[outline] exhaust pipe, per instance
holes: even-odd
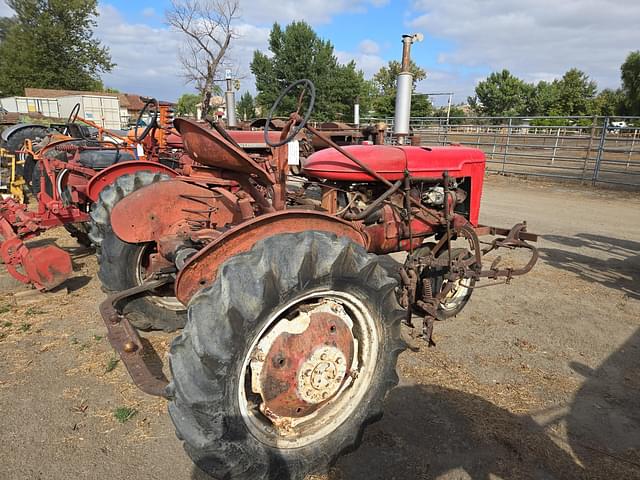
[[[394,133],[398,138],[398,143],[403,144],[406,136],[409,136],[409,125],[411,109],[411,101],[413,82],[413,77],[410,68],[410,53],[411,45],[415,42],[419,42],[423,40],[423,35],[419,33],[411,35],[403,35],[402,38],[403,45],[402,64],[401,70],[397,78],[397,90],[395,108],[394,129]]]
[[[226,110],[227,120],[227,127],[237,127],[236,111],[235,94],[233,90],[233,81],[231,72],[230,68],[225,71],[226,83],[227,89],[225,93]]]

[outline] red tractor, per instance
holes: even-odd
[[[168,156],[171,161],[171,146],[165,137],[170,129],[170,111],[153,99],[148,101],[140,116],[153,106],[152,121],[140,133],[137,128],[130,138],[108,132],[89,121],[78,117],[79,105],[74,108],[67,122],[64,133],[48,135],[35,149],[27,142],[29,153],[35,160],[31,181],[32,191],[38,198],[38,209],[34,211],[10,198],[0,202],[0,257],[9,271],[16,279],[42,290],[50,290],[65,281],[72,273],[71,258],[67,252],[53,245],[29,249],[24,242],[51,228],[63,226],[82,244],[89,246],[93,242],[99,243],[99,232],[89,233],[85,222],[89,222],[91,205],[96,201],[104,188],[115,183],[126,184],[130,191],[151,182],[177,175],[176,171],[160,162]],[[88,126],[97,129],[97,135],[91,135]],[[94,225],[100,227],[99,215]]]
[[[305,125],[313,108],[315,89],[309,80],[301,80],[285,89],[270,112],[270,118],[287,95],[297,88],[298,107],[276,141],[265,125],[265,141],[274,148],[269,156],[251,155],[224,133],[181,118],[174,121],[189,157],[219,173],[218,180],[200,181],[182,176],[141,188],[120,201],[111,211],[109,236],[102,241],[101,276],[139,275],[137,284],[108,298],[100,307],[110,339],[134,381],[144,392],[169,398],[169,412],[185,448],[197,465],[217,478],[297,478],[322,469],[359,444],[364,427],[381,416],[385,394],[397,383],[396,359],[405,346],[399,334],[402,321],[413,326],[412,315],[421,316],[424,339],[432,344],[433,321],[454,316],[464,307],[480,279],[510,279],[530,271],[537,259],[537,250],[527,242],[537,240],[521,223],[508,230],[478,225],[486,157],[480,150],[456,146],[431,148],[385,145],[340,147],[308,125],[307,130],[333,147],[313,154],[303,163],[301,177],[289,176],[287,144]],[[187,313],[184,329],[172,342],[170,353],[171,382],[146,363],[148,351],[126,314],[137,312],[136,300]],[[499,259],[486,266],[485,255],[495,249],[527,248],[531,254],[528,263],[520,268],[503,267]],[[403,265],[395,264],[384,253],[408,252]],[[304,117],[299,114],[305,91],[308,95]],[[494,236],[482,244],[479,237]]]

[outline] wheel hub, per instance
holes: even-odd
[[[340,392],[351,384],[352,374],[358,366],[353,363],[357,356],[357,342],[352,332],[353,322],[341,304],[331,300],[326,300],[316,304],[303,306],[293,319],[281,318],[258,343],[251,354],[251,389],[262,398],[258,409],[271,421],[281,435],[286,435],[298,424],[309,418],[315,411],[339,396]]]
[[[339,389],[345,377],[347,369],[345,356],[342,351],[334,347],[328,346],[324,346],[316,350],[306,362],[304,362],[298,374],[298,394],[307,404],[318,404],[335,394]]]

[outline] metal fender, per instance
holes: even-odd
[[[184,181],[183,176],[165,181],[152,184],[133,192],[117,203],[111,214],[111,225],[114,232],[121,240],[130,243],[157,241],[167,234],[176,234],[183,225],[187,236],[191,230],[188,225],[206,225],[213,222],[220,227],[236,224],[242,219],[236,196],[222,188],[208,188]]]
[[[86,193],[93,203],[97,200],[100,193],[105,187],[113,183],[119,177],[126,174],[131,174],[140,171],[145,171],[165,173],[170,176],[174,177],[179,176],[177,172],[169,167],[157,162],[136,160],[132,161],[117,163],[101,171],[90,179],[86,188]]]
[[[175,288],[176,296],[183,304],[187,305],[192,296],[198,291],[212,284],[216,277],[217,271],[221,264],[231,257],[250,250],[259,241],[270,236],[287,233],[295,233],[313,230],[328,232],[347,237],[366,248],[368,243],[366,235],[355,227],[353,223],[338,218],[327,213],[305,210],[286,210],[262,215],[250,221],[244,222],[226,232],[191,258],[177,276]]]

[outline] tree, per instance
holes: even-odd
[[[364,80],[362,72],[356,70],[354,62],[342,66],[336,59],[333,46],[329,41],[321,39],[306,22],[301,21],[289,24],[283,29],[277,22],[273,25],[269,39],[270,56],[260,51],[255,51],[250,67],[256,79],[257,96],[256,101],[259,106],[266,110],[270,109],[281,91],[288,85],[301,78],[308,78],[316,85],[316,103],[314,113],[314,118],[321,121],[339,118],[348,118],[353,110],[353,105],[361,90]],[[291,94],[281,105],[277,115],[287,115],[296,108],[295,94]]]
[[[17,19],[14,17],[0,17],[0,42],[4,41],[6,37],[9,32],[17,23]]]
[[[247,91],[241,96],[237,106],[238,113],[240,118],[244,121],[254,118],[256,114],[255,111],[255,105],[254,100],[252,95]]]
[[[588,115],[592,113],[594,105],[593,103],[597,92],[597,85],[583,72],[573,67],[563,75],[562,79],[554,82],[557,92],[554,109],[559,115],[568,116],[575,116]]]
[[[594,101],[593,114],[604,116],[613,116],[621,114],[624,110],[625,106],[625,97],[623,92],[620,88],[615,90],[609,89],[603,89],[597,96]]]
[[[557,81],[551,82],[540,81],[533,88],[532,94],[529,100],[529,104],[526,110],[532,115],[540,116],[555,115],[562,115],[557,109],[557,101],[559,93],[557,86]]]
[[[179,97],[176,107],[176,114],[179,116],[191,116],[195,117],[197,114],[197,108],[202,99],[200,95],[196,94],[186,93]]]
[[[93,35],[97,14],[97,0],[6,0],[7,5],[16,13],[12,20],[3,19],[0,25],[0,92],[4,95],[23,95],[25,87],[50,88],[77,90],[94,90],[103,88],[99,73],[111,71],[114,65],[111,60],[108,48],[104,47]]]
[[[449,113],[450,120],[449,124],[464,124],[464,117],[466,117],[466,113],[462,105],[451,105]],[[447,113],[448,109],[447,106],[443,106],[435,109],[432,114],[435,117],[447,117]]]
[[[476,97],[469,97],[468,102],[475,110],[484,115],[497,117],[504,116],[528,115],[529,111],[530,100],[533,95],[533,86],[512,75],[506,68],[500,72],[494,72],[485,80],[479,82],[475,89]]]
[[[397,77],[401,70],[401,63],[397,61],[390,61],[387,66],[382,67],[373,77],[372,81],[373,91],[373,97],[371,101],[372,107],[376,115],[381,116],[392,116],[395,112],[395,104],[397,89]],[[433,107],[427,95],[415,95],[412,97],[411,116],[427,116],[431,115],[433,111]],[[425,79],[427,75],[426,71],[412,61],[410,62],[410,71],[413,76],[412,94],[415,93],[417,83]]]
[[[239,0],[172,0],[170,9],[166,13],[167,22],[175,30],[183,33],[186,37],[186,42],[180,53],[180,58],[184,71],[184,75],[188,83],[194,83],[202,98],[202,119],[208,114],[214,87],[214,82],[229,48],[232,39],[237,37],[234,27],[235,22],[239,19]]]
[[[640,51],[634,51],[629,54],[621,67],[622,91],[625,97],[624,101],[627,114],[636,116],[640,115]]]

